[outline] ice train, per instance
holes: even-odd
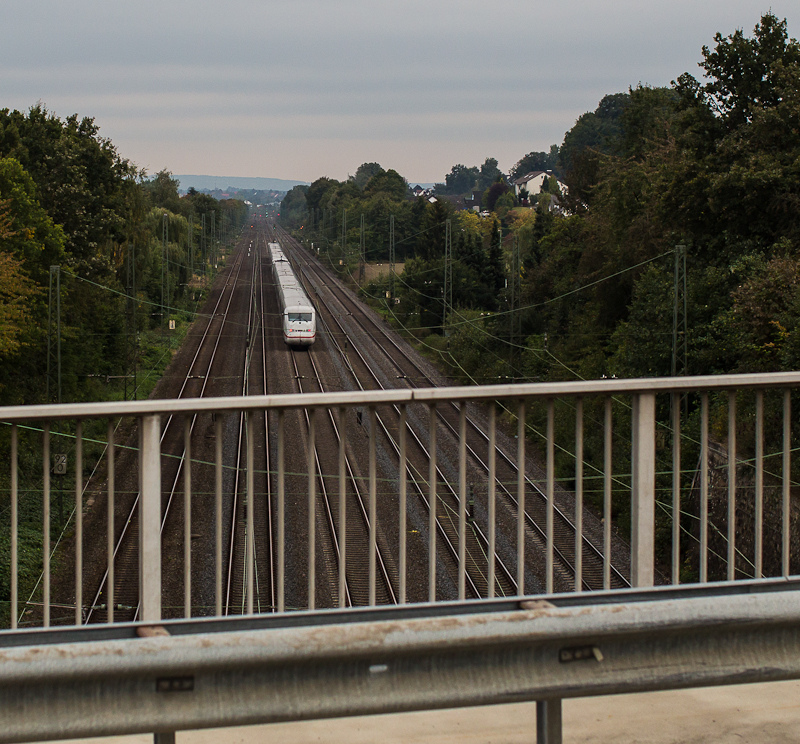
[[[294,273],[290,262],[283,252],[279,243],[269,243],[268,247],[273,270],[273,274],[278,291],[281,309],[283,338],[286,344],[293,346],[308,347],[316,341],[316,313],[315,309]]]

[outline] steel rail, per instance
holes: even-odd
[[[247,416],[243,410],[239,416],[239,424],[237,434],[235,475],[233,485],[233,499],[231,512],[228,575],[224,608],[225,614],[231,614],[234,577],[234,565],[237,559],[236,552],[236,543],[239,518],[240,496],[240,480],[243,474],[242,463],[243,450],[250,445],[247,441],[246,422]],[[251,519],[254,503],[249,498],[246,503],[245,528],[245,540],[241,612],[250,614],[252,597],[248,587],[247,576],[251,568],[249,564],[250,554],[250,542],[253,538]],[[249,368],[252,350],[249,341],[252,334],[255,311],[255,299],[254,294],[256,271],[255,260],[251,269],[250,287],[248,308],[247,336],[248,342],[245,354],[241,391],[242,398],[247,396],[249,383]],[[253,544],[253,571],[255,571],[256,560],[255,547]]]
[[[269,565],[268,571],[270,579],[269,595],[269,603],[272,610],[277,612],[278,602],[276,594],[277,584],[277,573],[275,555],[273,524],[273,502],[271,472],[271,455],[269,443],[269,419],[270,411],[264,410],[264,429],[263,433],[265,445],[264,449],[266,474],[265,481],[266,495],[265,512],[269,545],[268,555]],[[258,282],[260,305],[260,341],[262,364],[262,391],[264,395],[268,395],[267,352],[267,332],[265,324],[265,316],[264,271],[270,269],[262,259],[262,255],[259,251],[259,243],[260,233],[257,232],[255,238],[256,248],[259,264]],[[265,256],[267,247],[265,240],[264,251]]]
[[[225,310],[220,316],[217,313],[231,283],[232,271],[227,273],[224,284],[213,310],[206,325],[194,356],[188,368],[188,373],[182,383],[178,396],[182,396],[190,379],[197,376],[192,375],[192,371],[208,336],[212,325],[217,318],[221,316],[222,322],[220,331],[217,335],[210,359],[208,363],[201,388],[200,397],[204,395],[208,379],[208,373],[211,368],[220,339],[222,335],[221,331],[227,318],[227,313],[233,294],[233,287],[231,287]],[[116,559],[129,528],[139,527],[135,524],[134,515],[139,504],[140,492],[138,492],[124,524],[119,537],[116,541],[112,559]],[[99,600],[105,586],[109,572],[107,566],[94,599],[87,612],[85,622],[89,623],[95,611],[99,606]],[[180,473],[183,462],[182,454],[177,474],[173,483],[169,499],[161,525],[163,529],[169,507]],[[163,443],[174,414],[170,414],[160,436],[160,441]],[[237,273],[233,280],[234,286],[238,278],[238,273],[241,268],[241,261],[236,263]],[[193,428],[198,414],[194,413],[191,426]],[[135,615],[138,615],[139,609],[138,604]]]
[[[341,553],[334,519],[325,481],[322,475],[322,469],[318,451],[315,440],[314,453],[314,458],[316,469],[316,478],[320,486],[322,497],[322,502],[336,555],[338,566],[342,571]],[[290,348],[290,354],[295,372],[295,379],[298,387],[298,391],[301,396],[306,394],[303,388],[301,375],[297,364],[296,353],[302,353]],[[352,606],[352,593],[345,573],[344,587],[345,591],[345,606]],[[311,424],[309,411],[304,408],[304,414],[307,428],[310,432]]]
[[[417,371],[422,378],[433,384],[429,376],[383,327],[378,323],[353,300],[344,293],[336,294],[331,291],[344,308],[348,304],[358,310],[358,314],[349,313],[349,317],[370,337],[374,336],[361,320],[367,319],[373,329],[378,331],[383,339],[389,342],[402,357],[407,362]],[[389,362],[393,364],[410,387],[415,388],[420,387],[404,371],[383,344],[376,343],[376,347],[380,350]],[[573,540],[576,530],[574,522],[554,503],[554,514],[572,533]],[[546,542],[546,531],[526,510],[524,515],[527,525]],[[602,565],[604,556],[601,550],[583,533],[581,537],[583,544]],[[569,573],[576,577],[575,567],[559,547],[554,544],[554,551],[559,560]],[[475,421],[472,417],[467,416],[467,421],[473,431],[488,444],[489,438],[485,431]],[[503,448],[499,447],[495,450],[510,469],[516,472],[519,468],[519,464],[514,462]],[[489,469],[488,465],[467,441],[467,449],[471,456],[488,475]],[[537,483],[524,474],[527,485],[546,503],[547,495]],[[500,479],[500,490],[513,506],[518,509],[518,500]],[[631,586],[629,581],[612,563],[611,570],[618,582],[623,586]],[[440,420],[458,441],[458,435],[450,421],[440,412]],[[309,267],[316,272],[320,270],[316,263],[304,256],[303,267]],[[595,588],[583,579],[583,585],[586,590]],[[458,410],[454,401],[449,401],[454,409]],[[340,323],[341,332],[346,333]]]
[[[458,567],[458,549],[452,541],[439,516],[437,514],[437,527],[452,557]],[[418,479],[414,476],[418,474],[411,463],[407,461],[407,471],[414,488],[430,513],[431,507],[428,498],[419,485]],[[336,340],[334,335],[327,331],[327,337],[332,340],[337,349],[344,359],[349,368],[354,380],[361,390],[365,390],[358,376],[355,371],[349,363],[346,356]],[[380,426],[387,440],[391,445],[394,450],[396,455],[399,456],[400,451],[398,446],[381,416],[376,414],[376,419]],[[414,428],[409,425],[408,430],[422,452],[429,456],[425,447]],[[382,388],[381,383],[373,373],[369,365],[363,357],[357,346],[353,345],[354,350],[361,360],[366,369],[372,374],[377,385]],[[481,593],[470,575],[468,577],[471,590],[476,598],[481,596]],[[450,488],[449,482],[437,464],[436,470],[439,482],[443,482]],[[499,556],[497,556],[500,566],[506,573],[507,577],[515,587],[515,583]],[[332,314],[334,320],[340,328],[346,337],[346,333],[336,317]],[[399,417],[400,412],[396,405],[392,406]],[[478,563],[473,560],[474,566]],[[457,533],[457,528],[453,530]],[[451,489],[451,493],[455,496]]]
[[[353,470],[350,457],[346,454],[345,463],[349,480],[353,487],[356,503],[368,532],[371,526],[371,519],[367,508],[364,503],[364,498]],[[381,552],[379,545],[376,554],[384,584],[392,604],[397,604],[397,598],[382,551]],[[333,415],[332,409],[328,409],[329,418],[338,442],[341,443],[342,435]],[[313,356],[308,355],[320,387],[324,393],[324,386]],[[324,480],[321,471],[319,479]],[[338,539],[337,541],[337,553],[338,551]],[[342,570],[347,569],[343,565]]]

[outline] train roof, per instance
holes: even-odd
[[[294,274],[291,264],[278,243],[269,243],[269,247],[275,276],[278,283],[283,311],[290,307],[295,308],[307,308],[314,312],[313,305],[307,296],[300,282]]]

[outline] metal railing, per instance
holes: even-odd
[[[274,491],[272,541],[276,600],[260,611],[287,610],[287,550],[292,553],[293,608],[319,608],[316,550],[324,548],[315,499],[319,482],[343,502],[345,473],[321,473],[314,457],[286,452],[286,420],[291,411],[328,411],[346,427],[355,414],[370,439],[362,479],[368,540],[360,556],[347,542],[352,516],[344,507],[332,515],[329,542],[338,552],[330,561],[342,579],[355,565],[368,567],[369,604],[375,604],[380,550],[395,571],[385,573],[399,603],[618,588],[792,575],[797,567],[797,523],[791,455],[799,434],[792,425],[791,399],[800,384],[800,373],[711,377],[623,380],[280,396],[82,404],[0,409],[9,454],[7,507],[2,518],[10,546],[2,585],[7,586],[7,628],[113,621],[119,572],[119,493],[121,453],[128,452],[138,468],[138,610],[134,618],[150,622],[171,616],[222,615],[221,584],[223,469],[244,471],[247,536],[242,613],[251,614],[258,581],[251,516],[260,495],[253,490],[255,428],[248,423],[248,453],[242,465],[223,466],[223,417],[233,413],[270,415],[265,446],[278,454],[266,477]],[[216,592],[214,604],[192,603],[193,501],[215,499]],[[184,606],[162,593],[162,530],[166,487],[161,473],[169,459],[180,461],[175,498],[184,502],[183,549],[170,553],[170,575],[182,564]],[[87,586],[85,518],[103,500],[107,505],[106,552],[93,550],[91,562],[105,561],[104,591]],[[306,528],[290,531],[307,539],[307,548],[289,545],[286,482],[290,475],[307,483]],[[216,461],[199,463],[191,454],[189,416],[215,415]],[[167,417],[185,417],[185,450],[176,454],[162,451],[162,425]],[[410,437],[420,437],[430,453],[427,473],[411,460]],[[197,494],[197,467],[215,472],[213,493]],[[428,591],[409,597],[408,576],[425,577],[418,567],[427,565]],[[444,433],[443,409],[455,403],[459,421],[452,435]],[[69,588],[52,597],[53,566]],[[122,442],[126,424],[138,430],[138,445]],[[468,419],[482,430],[483,452],[467,428]],[[439,565],[448,543],[453,581]],[[346,607],[345,592],[330,591],[332,606]],[[306,592],[299,602],[298,575],[307,575]],[[391,408],[401,424],[382,424]],[[54,488],[54,479],[67,476],[70,486]],[[339,461],[351,445],[341,443]],[[590,562],[601,574],[589,575]]]
[[[517,702],[537,701],[537,743],[561,743],[561,699],[575,697],[800,678],[800,595],[796,581],[774,580],[558,595],[532,600],[501,600],[263,615],[236,618],[167,621],[156,628],[125,624],[0,634],[0,743],[155,732],[157,744],[175,739],[169,732],[206,728]]]

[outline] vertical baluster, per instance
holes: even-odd
[[[407,499],[407,457],[406,442],[407,410],[404,404],[400,410],[399,446],[400,450],[399,471],[399,561],[400,567],[399,590],[399,604],[405,604],[407,597]]]
[[[309,417],[308,483],[308,610],[315,610],[316,558],[316,524],[315,517],[316,495],[316,447],[315,443],[316,435],[316,409],[311,409]]]
[[[338,606],[343,609],[346,605],[346,558],[347,554],[346,547],[346,433],[347,429],[346,418],[346,409],[339,407],[338,416],[339,440],[338,477],[339,483],[339,508],[338,531],[339,553],[339,589]]]
[[[488,559],[488,597],[493,598],[495,594],[496,561],[495,557],[496,547],[496,402],[491,401],[489,411],[489,427],[488,458],[489,472],[487,500],[488,516],[488,536],[489,540]]]
[[[517,423],[517,594],[523,597],[525,590],[525,557],[524,553],[525,549],[525,477],[526,473],[525,460],[526,404],[525,400],[520,400],[518,404]]]
[[[728,396],[728,523],[727,538],[728,542],[727,553],[727,579],[731,581],[735,580],[736,550],[736,482],[737,478],[736,469],[736,451],[737,447],[736,436],[736,391],[729,391]]]
[[[574,591],[580,591],[583,586],[582,576],[583,562],[583,454],[584,442],[583,419],[583,399],[579,397],[576,401],[575,470],[575,542]]]
[[[83,534],[82,496],[83,486],[82,472],[83,465],[82,423],[79,419],[76,425],[76,434],[75,439],[76,453],[75,476],[75,509],[76,521],[75,544],[75,625],[81,625],[83,621]]]
[[[708,393],[701,393],[701,445],[700,490],[700,580],[702,584],[708,581],[708,463],[709,453],[708,430],[709,415],[708,406]]]
[[[14,423],[11,430],[11,480],[10,484],[11,492],[11,561],[10,569],[11,611],[11,629],[17,629],[18,607],[18,523],[19,519],[18,514],[18,425]]]
[[[756,394],[756,430],[755,435],[756,439],[755,446],[756,451],[755,498],[755,578],[760,579],[763,574],[763,497],[764,493],[763,466],[764,447],[763,440],[763,391],[759,390]]]
[[[436,546],[437,538],[436,534],[437,524],[437,483],[436,460],[436,421],[435,404],[429,404],[429,411],[429,601],[434,602],[436,598]]]
[[[222,606],[223,588],[222,539],[222,494],[223,472],[222,453],[223,425],[222,414],[214,414],[215,432],[215,540],[216,588],[215,592],[216,604],[216,615],[221,617],[223,610]]]
[[[162,605],[161,596],[161,464],[160,439],[160,416],[156,414],[143,416],[140,423],[140,506],[139,515],[140,599],[140,620],[146,622],[157,622],[161,620]]]
[[[546,517],[546,590],[548,594],[554,591],[554,508],[554,403],[554,399],[549,399],[547,403],[547,494]]]
[[[611,547],[612,482],[612,399],[606,397],[604,415],[604,469],[603,473],[604,493],[603,542],[604,565],[603,570],[603,589],[610,589]]]
[[[791,461],[791,390],[785,389],[783,399],[783,442],[782,465],[782,569],[784,577],[788,577],[790,573],[790,553],[791,545],[790,541],[791,535],[790,531],[791,523],[790,499]]]
[[[377,482],[376,443],[377,421],[374,406],[369,406],[370,435],[369,440],[369,492],[368,496],[369,502],[368,506],[369,512],[369,605],[373,607],[376,603],[377,557]]]
[[[115,435],[113,422],[109,421],[107,428],[107,544],[107,589],[106,593],[107,623],[114,624],[115,600]]]
[[[462,400],[459,411],[459,494],[458,517],[459,530],[458,561],[458,595],[461,600],[465,599],[466,585],[466,501],[467,497],[466,478],[466,403]]]
[[[42,462],[43,468],[43,621],[44,627],[49,627],[50,623],[50,461],[50,424],[46,423],[43,428],[43,458]]]
[[[284,450],[284,427],[285,413],[283,409],[278,409],[277,439],[277,490],[278,506],[277,511],[278,531],[277,598],[279,612],[285,612],[285,473]]]
[[[672,459],[672,584],[676,585],[680,584],[680,575],[681,555],[680,548],[681,526],[681,426],[680,405],[681,397],[680,393],[671,393]]]
[[[246,560],[246,606],[248,615],[253,615],[255,607],[255,587],[256,583],[255,570],[254,514],[255,508],[254,481],[254,466],[255,418],[253,411],[248,411],[246,415],[246,434],[247,438],[246,447],[247,470],[246,475]]]
[[[755,578],[761,579],[764,568],[763,562],[764,550],[764,392],[760,389],[756,394],[756,505],[755,528]]]
[[[184,426],[184,557],[184,617],[191,618],[191,490],[192,486],[191,461],[191,431],[190,420],[187,416]]]
[[[651,392],[643,392],[635,395],[633,399],[632,416],[632,507],[631,511],[632,531],[632,553],[631,582],[633,586],[640,587],[652,586],[654,582],[655,530],[655,460],[656,456],[655,437],[655,394]]]

